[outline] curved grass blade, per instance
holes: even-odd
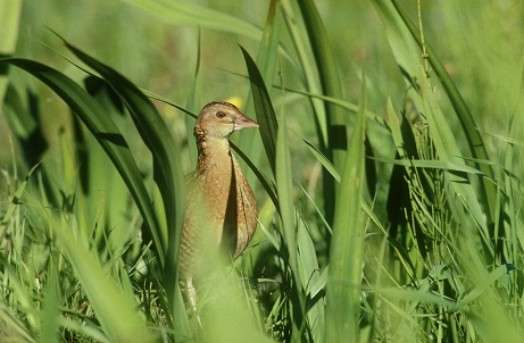
[[[251,90],[253,97],[257,120],[260,126],[259,129],[266,154],[274,175],[276,175],[276,146],[275,137],[277,136],[278,126],[274,110],[270,100],[268,92],[261,74],[256,64],[249,54],[244,48],[240,46],[247,68],[251,85]]]
[[[339,172],[337,171],[335,167],[327,157],[322,154],[313,144],[308,141],[304,139],[304,143],[308,146],[309,149],[316,158],[329,173],[335,180],[335,181],[340,182],[341,177]]]
[[[101,63],[64,40],[67,47],[79,58],[103,77],[119,95],[129,111],[137,129],[141,137],[153,155],[153,163],[154,179],[161,194],[163,202],[167,225],[166,229],[160,232],[152,232],[152,236],[160,240],[162,247],[162,251],[166,251],[167,255],[165,257],[166,287],[168,291],[168,298],[173,306],[176,302],[178,261],[181,234],[184,215],[184,179],[181,165],[176,159],[177,145],[162,118],[147,96],[137,87],[122,75],[113,69]],[[173,308],[173,314],[185,315],[185,310]],[[181,330],[187,333],[187,328],[182,327]]]
[[[275,73],[277,56],[282,33],[281,26],[282,26],[280,4],[280,0],[271,0],[269,4],[263,31],[263,39],[260,40],[259,47],[255,62],[263,80],[268,84],[272,83]],[[237,138],[238,145],[244,147],[246,154],[256,160],[260,160],[260,155],[263,154],[263,148],[260,142],[260,137],[246,132],[240,132]],[[253,97],[250,92],[245,109],[245,113],[253,113],[254,109]],[[253,179],[249,173],[247,177],[250,182]],[[247,78],[246,75],[242,75],[241,78]],[[272,89],[268,89],[268,93],[271,93]]]
[[[163,0],[123,0],[126,2],[154,14],[166,22],[171,24],[196,26],[216,30],[234,33],[257,40],[261,37],[262,31],[251,23],[220,11],[214,10],[194,3],[177,1]]]
[[[67,103],[72,110],[84,123],[93,134],[114,164],[129,190],[146,224],[154,234],[160,232],[160,227],[152,203],[134,159],[122,135],[114,123],[105,113],[97,102],[76,83],[68,77],[54,69],[34,61],[15,58],[9,58],[0,61],[0,65],[7,64],[15,66],[24,70],[42,81]],[[157,254],[161,265],[164,265],[165,251],[158,235],[153,237]]]
[[[274,187],[268,180],[264,175],[246,155],[234,144],[230,143],[232,148],[241,158],[251,170],[255,175],[272,201],[276,208],[279,208],[279,202],[277,196],[276,191]]]
[[[175,153],[177,145],[165,123],[158,112],[149,99],[144,93],[127,79],[113,69],[99,62],[64,40],[67,47],[79,58],[103,77],[121,97],[129,111],[142,138],[153,155],[154,169],[154,178],[162,195],[166,212],[168,229],[169,237],[170,243],[162,242],[164,250],[172,243],[173,253],[178,257],[178,244],[183,220],[184,178],[180,163],[177,162]],[[158,236],[164,237],[159,231]]]
[[[478,285],[456,304],[457,309],[462,308],[473,301],[477,298],[490,287],[499,279],[507,274],[512,271],[516,269],[512,264],[505,264],[496,268],[490,273],[486,279],[484,279],[482,283]]]

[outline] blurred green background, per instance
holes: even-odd
[[[54,30],[68,40],[121,72],[142,88],[166,97],[179,104],[186,105],[194,83],[198,84],[198,101],[193,110],[211,100],[238,97],[245,102],[249,89],[245,76],[246,72],[238,43],[255,54],[259,42],[251,37],[188,24],[195,20],[190,13],[182,15],[186,20],[176,18],[169,13],[153,13],[137,6],[141,1],[95,1],[25,1],[22,10],[16,56],[31,58],[75,74],[75,69],[61,54],[67,55],[60,42],[49,29]],[[426,40],[435,50],[456,83],[475,117],[492,153],[497,155],[498,141],[493,135],[505,135],[521,91],[522,52],[524,37],[522,25],[523,5],[518,1],[436,1],[421,1],[421,16]],[[361,0],[347,1],[315,1],[324,22],[337,63],[346,99],[354,102],[359,98],[361,69],[365,69],[368,80],[368,108],[375,113],[384,113],[388,97],[398,102],[405,88],[385,37],[385,32],[376,10],[370,2]],[[228,1],[190,2],[195,5],[213,9],[241,19],[260,29],[264,25],[268,1]],[[7,139],[9,130],[4,115],[0,119],[0,136],[3,142],[0,148],[0,164],[7,167],[12,159]],[[297,88],[297,75],[287,62],[280,60],[278,68],[280,82],[289,87]],[[309,128],[301,126],[307,108],[298,103],[290,115],[293,129],[306,136]],[[58,101],[49,93],[40,104],[43,115],[59,116],[63,109]],[[399,1],[401,5],[417,20],[417,1]],[[48,128],[48,138],[52,143],[62,120],[53,120],[54,128]],[[200,48],[200,77],[195,81],[195,70],[198,58]]]

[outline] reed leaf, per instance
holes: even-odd
[[[356,342],[359,340],[360,297],[361,291],[360,285],[363,262],[363,251],[365,227],[361,207],[364,185],[365,136],[366,120],[365,111],[366,107],[365,82],[362,88],[362,94],[359,113],[347,153],[343,171],[336,204],[329,260],[329,271],[326,289],[327,294],[325,340],[327,342],[339,342],[345,340]]]

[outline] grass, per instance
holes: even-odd
[[[24,342],[146,342],[150,341],[267,342],[413,341],[422,342],[518,342],[523,333],[522,290],[523,222],[522,215],[523,142],[521,48],[524,36],[517,24],[521,18],[520,4],[497,2],[471,6],[469,1],[442,2],[358,1],[352,2],[274,1],[254,9],[236,1],[198,5],[182,2],[134,0],[119,2],[29,5],[0,0],[0,15],[8,25],[0,45],[0,97],[3,101],[0,123],[0,294],[0,340]],[[205,102],[232,97],[240,100],[240,106],[260,123],[259,133],[241,132],[233,138],[235,149],[259,202],[259,227],[250,246],[237,261],[217,260],[208,281],[200,287],[199,321],[187,315],[177,281],[178,250],[184,207],[184,176],[195,165],[195,145],[191,133],[195,115]],[[94,25],[91,18],[105,17]]]

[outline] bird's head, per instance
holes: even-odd
[[[219,138],[227,138],[235,131],[245,128],[257,128],[259,127],[258,123],[244,115],[237,107],[230,103],[226,102],[211,102],[202,109],[197,119],[195,126],[195,135],[204,135]]]

